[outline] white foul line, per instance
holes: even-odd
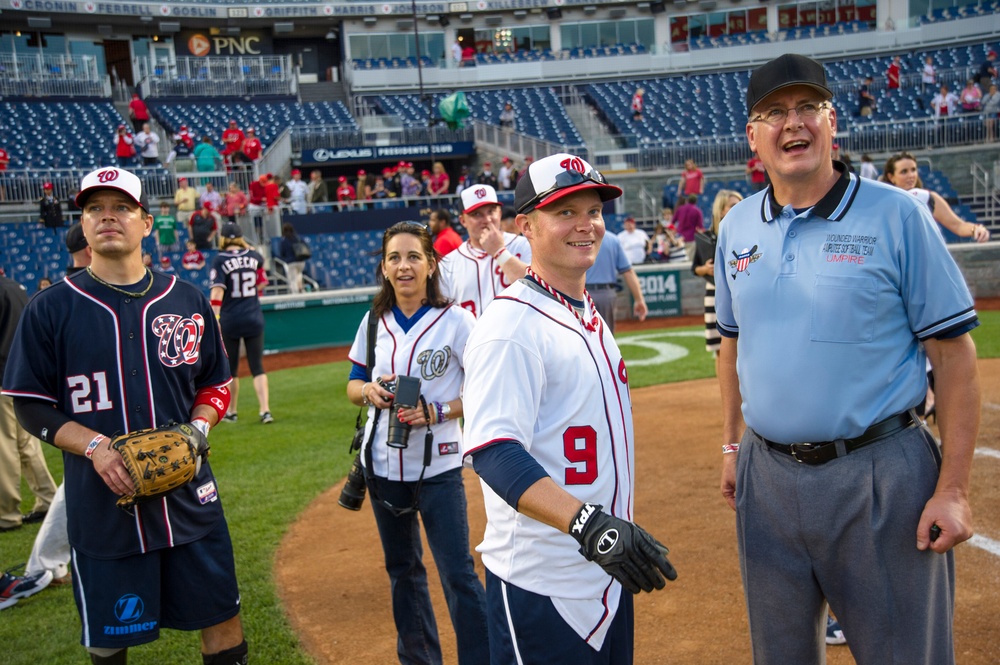
[[[1000,459],[1000,451],[990,448],[975,448],[975,455],[978,455]]]
[[[1000,557],[1000,542],[977,534],[978,535],[973,535],[971,539],[967,541],[970,544],[986,551],[996,556]]]

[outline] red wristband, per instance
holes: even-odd
[[[215,307],[216,306],[222,307],[223,301],[220,299],[211,299],[210,302],[211,306]]]

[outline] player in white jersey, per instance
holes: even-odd
[[[478,318],[493,299],[523,275],[532,258],[530,245],[525,238],[501,231],[500,224],[502,206],[498,202],[495,189],[488,185],[474,185],[462,190],[461,195],[463,206],[461,221],[469,233],[469,239],[439,262],[442,293]]]
[[[477,323],[466,347],[465,428],[463,452],[481,478],[488,521],[480,551],[487,570],[487,607],[492,665],[532,662],[617,665],[632,663],[632,593],[662,588],[677,575],[665,556],[666,548],[632,522],[634,490],[634,438],[626,366],[613,337],[585,290],[585,272],[594,263],[604,232],[603,203],[622,194],[581,158],[559,153],[531,165],[516,187],[517,224],[530,244],[534,259],[525,276],[495,299]]]

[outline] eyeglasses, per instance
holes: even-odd
[[[602,186],[608,184],[606,178],[596,168],[584,173],[573,170],[568,170],[558,173],[555,177],[553,186],[537,194],[519,208],[517,213],[522,214],[529,212],[542,201],[559,190],[589,182]]]
[[[750,118],[749,122],[753,122],[762,121],[770,125],[777,125],[783,123],[787,118],[790,112],[794,110],[797,116],[801,119],[812,119],[816,117],[824,110],[832,108],[832,105],[828,102],[816,103],[818,102],[806,102],[791,108],[775,107],[766,110],[754,117]]]

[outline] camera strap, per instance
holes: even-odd
[[[416,512],[425,472],[431,461],[433,441],[433,433],[430,427],[429,409],[426,402],[421,394],[420,401],[427,424],[422,470],[415,486],[412,505],[404,509],[397,507],[380,497],[376,491],[374,483],[372,443],[382,411],[381,409],[376,409],[368,439],[363,443],[364,465],[364,475],[371,500],[378,503],[396,517]],[[375,360],[375,346],[378,323],[378,317],[374,316],[374,311],[370,311],[367,333],[367,359],[366,371],[369,381]],[[361,427],[361,414],[363,408],[359,411],[356,423],[356,429]]]

